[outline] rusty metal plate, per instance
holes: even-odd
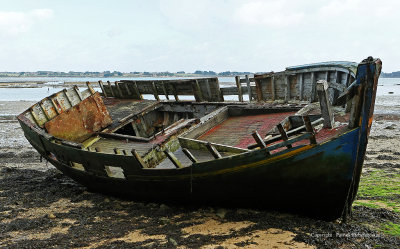
[[[76,142],[82,142],[91,136],[95,132],[99,131],[112,123],[112,120],[101,98],[99,93],[95,93],[95,94],[85,99],[77,105],[62,113],[53,119],[45,123],[45,127],[48,133],[56,137]]]

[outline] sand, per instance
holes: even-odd
[[[377,228],[375,224],[400,223],[400,215],[395,211],[398,200],[389,206],[382,202],[381,206],[373,208],[363,205],[374,201],[369,198],[358,198],[359,204],[354,206],[353,218],[345,224],[315,220],[301,216],[270,211],[249,209],[229,209],[214,207],[172,206],[159,203],[146,203],[124,200],[96,193],[88,192],[86,188],[69,179],[45,161],[41,162],[38,154],[25,139],[14,114],[22,111],[33,103],[18,101],[0,102],[0,248],[130,248],[135,247],[156,248],[321,248],[344,247],[348,248],[393,247],[400,246],[400,236],[387,235]],[[398,114],[376,115],[369,142],[363,175],[367,175],[377,168],[383,168],[395,176],[391,181],[398,181],[400,150],[400,123]],[[386,109],[377,105],[378,110]]]

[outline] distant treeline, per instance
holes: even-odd
[[[234,76],[238,75],[253,74],[250,72],[246,72],[228,71],[217,73],[213,71],[207,71],[197,70],[193,73],[187,73],[184,71],[179,71],[175,73],[166,71],[167,72],[124,72],[114,71],[92,72],[87,71],[85,72],[76,72],[72,71],[66,72],[43,71],[29,72],[0,72],[0,77],[108,77],[170,77],[185,77],[208,76]]]
[[[380,77],[387,78],[400,78],[400,71],[395,71],[397,72],[387,73],[382,72],[380,76]]]

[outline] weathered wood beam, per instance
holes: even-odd
[[[154,97],[157,101],[160,101],[159,95],[158,94],[157,89],[155,85],[155,84],[154,80],[151,84],[152,84],[152,88]]]
[[[104,88],[103,82],[100,80],[99,79],[98,83],[102,91],[103,95],[107,98],[108,97],[106,92]]]
[[[164,94],[167,100],[169,100],[169,96],[167,90],[163,81],[162,80],[161,84]]]
[[[177,92],[176,85],[172,83],[171,86],[173,90],[173,94],[175,99],[175,101],[179,101],[178,90]]]
[[[129,88],[128,83],[123,83],[123,85],[124,85],[128,95],[129,96],[133,95],[132,94]]]
[[[319,80],[317,83],[317,87],[316,85],[319,100],[322,116],[324,119],[324,128],[333,128],[334,122],[334,117],[333,112],[330,101],[329,100],[328,85],[327,81],[323,80]]]
[[[310,102],[315,102],[316,100],[316,79],[315,72],[311,72],[311,89]]]
[[[204,84],[206,88],[206,95],[207,95],[205,99],[208,101],[212,101],[212,95],[210,87],[210,84],[207,78],[206,80],[205,78],[204,83]]]
[[[133,87],[135,94],[136,95],[138,99],[143,99],[143,97],[139,90],[138,86],[137,85],[136,81],[134,81],[133,86]]]
[[[247,84],[247,88],[249,100],[250,103],[252,100],[252,94],[250,82],[249,75],[246,74],[245,76],[246,86]]]
[[[256,142],[258,146],[258,147],[262,148],[266,148],[266,145],[264,141],[261,137],[257,131],[254,131],[252,134],[252,135]]]
[[[313,144],[317,144],[317,142],[315,136],[315,132],[311,122],[309,116],[303,116],[303,118],[305,126],[307,132],[311,134],[310,138],[308,139],[310,139],[310,143]]]
[[[271,78],[271,97],[272,101],[275,101],[276,97],[276,94],[275,85],[276,87],[275,82],[275,78],[273,75]]]
[[[258,101],[263,101],[263,96],[261,84],[261,79],[255,79],[256,86],[257,100]]]
[[[194,163],[197,163],[198,161],[192,154],[188,149],[184,148],[182,148],[183,153]]]
[[[196,102],[202,102],[204,101],[203,98],[200,86],[199,85],[198,80],[196,80],[192,83],[192,87],[194,95]]]
[[[286,132],[281,123],[280,122],[277,126],[279,133],[281,134],[282,140],[286,141],[288,140],[288,136]],[[289,144],[287,146],[288,149],[292,148],[292,146],[293,145]]]
[[[222,157],[220,153],[219,153],[211,143],[207,143],[206,146],[208,150],[212,155],[215,159],[223,158]]]
[[[95,92],[95,91],[91,86],[89,81],[87,81],[86,84],[92,96],[94,94]]]
[[[107,81],[107,83],[113,97],[115,97],[116,96],[114,92],[110,81]]]
[[[302,73],[298,74],[299,80],[299,100],[303,100],[304,83],[304,75],[305,74]]]
[[[142,168],[146,168],[146,166],[143,160],[139,154],[137,153],[135,149],[132,149],[131,152],[132,154],[135,158],[138,163]]]
[[[243,102],[243,96],[242,89],[240,81],[240,76],[235,76],[236,85],[238,90],[238,100],[241,102]]]
[[[364,90],[364,85],[362,84],[356,88],[356,92],[352,99],[350,100],[352,101],[350,114],[349,127],[351,129],[359,126],[360,125],[360,121],[361,111],[363,103],[362,93]]]
[[[175,166],[177,168],[183,168],[183,166],[179,160],[178,160],[176,156],[167,149],[164,152],[165,154]]]
[[[116,81],[114,83],[118,91],[120,97],[123,98],[123,94],[120,88],[119,83],[120,82]]]
[[[290,99],[291,91],[290,86],[290,82],[289,75],[285,75],[285,102],[289,101]]]
[[[83,99],[82,95],[79,89],[75,84],[73,87],[73,88],[81,102]]]

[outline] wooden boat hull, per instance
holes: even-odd
[[[350,214],[351,205],[356,195],[371,125],[377,84],[381,66],[380,60],[369,58],[359,65],[353,89],[358,92],[357,98],[353,98],[353,106],[350,116],[349,125],[328,139],[318,143],[316,141],[304,144],[282,145],[285,149],[271,154],[269,150],[274,146],[250,150],[233,147],[238,153],[220,158],[195,162],[188,167],[174,168],[146,168],[134,153],[130,156],[125,153],[105,153],[88,149],[50,135],[43,130],[47,120],[36,118],[40,112],[31,111],[32,119],[29,115],[21,114],[18,119],[27,139],[40,154],[65,174],[94,191],[127,197],[137,200],[225,205],[231,205],[245,207],[258,207],[283,210],[305,214],[327,220],[333,220]],[[259,100],[263,100],[265,94],[261,92],[263,83],[268,84],[275,80],[265,81],[265,76],[255,77],[257,93]],[[107,173],[107,167],[117,167],[123,170],[123,177],[119,178]],[[60,110],[54,110],[53,114],[45,113],[48,120],[52,114],[55,118]],[[45,110],[43,102],[36,107]],[[291,96],[292,89],[287,89],[287,96]],[[221,92],[210,97],[220,98]],[[196,81],[193,89],[200,89]],[[165,146],[176,146],[165,141]],[[94,101],[93,108],[99,103]],[[212,87],[219,87],[216,82]],[[201,94],[196,96],[201,100]],[[83,98],[78,96],[82,103]],[[157,90],[153,83],[153,89]],[[31,121],[35,120],[36,125]]]

